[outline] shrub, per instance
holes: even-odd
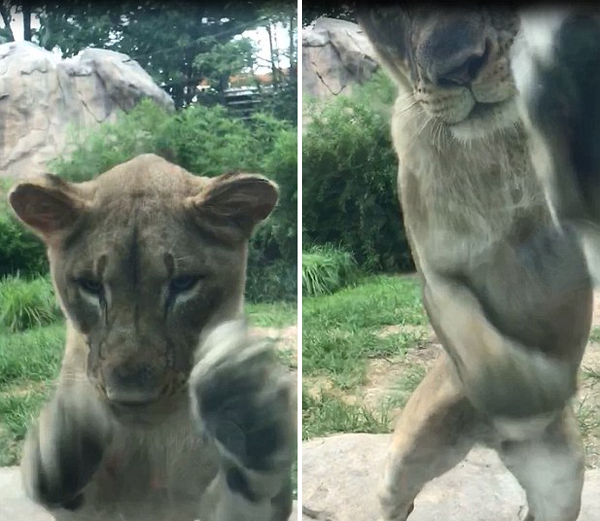
[[[46,325],[53,322],[61,316],[61,312],[54,295],[52,285],[48,279],[42,277],[31,280],[23,279],[17,276],[10,276],[0,280],[0,324],[13,332],[21,331],[30,328]]]
[[[229,116],[222,106],[207,107],[195,105],[174,113],[167,112],[146,99],[129,113],[121,115],[116,123],[72,133],[73,150],[70,154],[59,157],[48,165],[53,172],[71,181],[89,180],[118,164],[143,153],[154,152],[196,174],[211,176],[233,171],[242,171],[260,173],[277,182],[280,188],[279,204],[271,217],[258,228],[250,244],[248,272],[247,296],[250,301],[267,301],[296,298],[297,286],[297,224],[297,139],[295,127],[265,114],[256,114],[246,122]]]
[[[371,82],[355,89],[349,97],[341,96],[324,103],[309,103],[305,110],[310,122],[305,129],[303,140],[303,244],[332,244],[352,252],[360,267],[370,271],[408,269],[413,267],[396,192],[397,160],[391,141],[389,126],[391,107],[395,93],[391,81],[380,72]]]
[[[0,211],[0,277],[19,272],[25,275],[38,275],[47,272],[48,266],[45,251],[45,247],[41,241],[24,227],[16,218],[10,215],[6,209],[4,212]]]
[[[296,300],[297,296],[297,136],[295,128],[280,132],[270,151],[263,160],[262,173],[279,184],[279,202],[269,219],[258,228],[250,244],[247,289],[248,298],[252,301],[271,302],[281,300]]]
[[[35,276],[47,272],[48,266],[43,243],[31,232],[26,229],[17,219],[13,213],[8,207],[7,200],[7,193],[12,182],[2,181],[0,185],[0,277],[19,272],[24,275],[30,275]]]
[[[302,288],[303,296],[313,296],[332,293],[341,288],[355,283],[358,277],[358,272],[355,260],[350,253],[327,246],[317,246],[304,251],[302,257]]]

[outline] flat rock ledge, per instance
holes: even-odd
[[[376,494],[390,440],[390,435],[344,434],[325,438],[313,439],[302,444],[302,485],[303,521],[376,521],[378,513]],[[525,508],[525,495],[515,479],[504,467],[494,451],[477,447],[456,468],[428,484],[417,498],[410,521],[518,521]],[[600,521],[600,469],[587,471],[580,516],[578,521]]]
[[[0,467],[0,520],[5,521],[53,521],[53,517],[48,514],[44,509],[38,506],[26,498],[22,489],[19,469],[16,467]],[[295,504],[294,509],[289,521],[298,521],[298,515]]]

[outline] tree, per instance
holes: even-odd
[[[11,28],[12,18],[11,6],[9,2],[2,2],[0,5],[0,17],[2,18],[3,26],[0,30],[0,43],[4,43],[14,41],[14,35]]]
[[[32,0],[3,0],[1,14],[5,27],[0,30],[0,42],[14,40],[10,27],[14,13],[22,12],[24,35],[48,50],[59,49],[63,57],[71,57],[88,47],[104,48],[126,54],[138,62],[173,99],[177,108],[182,108],[197,100],[205,104],[225,102],[225,93],[231,77],[243,73],[251,77],[256,64],[256,49],[252,41],[240,36],[247,30],[264,27],[273,35],[269,64],[272,70],[273,88],[262,91],[263,109],[274,113],[277,117],[297,122],[297,5],[295,0],[274,0],[269,3],[235,0],[220,4],[209,2],[192,3],[182,0],[170,3],[156,0],[132,0],[119,3],[84,0],[43,2]],[[290,44],[280,50],[275,39],[282,26],[290,33]],[[39,30],[31,30],[31,16],[37,16],[40,22]],[[283,69],[281,63],[286,56],[290,62],[288,74]],[[197,89],[201,83],[211,88],[201,92]]]
[[[288,0],[276,0],[269,3],[262,8],[261,13],[266,20],[266,28],[269,34],[271,65],[273,80],[273,94],[266,105],[278,118],[285,119],[297,125],[297,111],[298,79],[297,74],[298,54],[297,31],[297,7],[296,2]],[[275,28],[277,24],[287,28],[289,39],[289,44],[286,50],[279,50],[274,40]],[[287,58],[290,64],[287,76],[283,71],[281,65],[282,58]]]
[[[261,22],[256,8],[250,1],[234,0],[221,4],[178,1],[170,3],[146,0],[136,2],[108,3],[88,2],[79,0],[70,3],[58,2],[41,6],[40,17],[39,43],[47,49],[60,48],[64,57],[73,56],[86,47],[92,46],[104,48],[127,54],[139,63],[173,97],[176,107],[185,106],[192,102],[197,93],[197,85],[205,78],[203,68],[207,66],[207,61],[196,57],[213,52],[230,54],[232,47],[228,45],[236,35],[255,27]]]
[[[24,41],[32,41],[36,32],[32,28],[31,22],[36,6],[31,0],[16,1],[12,0],[4,0],[0,5],[0,17],[4,26],[0,28],[0,43],[10,42],[15,40],[12,25],[14,22],[13,14],[22,14],[22,29]]]

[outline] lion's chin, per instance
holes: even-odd
[[[516,97],[512,97],[509,99],[495,103],[477,103],[464,120],[447,126],[453,137],[462,142],[468,142],[485,138],[494,133],[514,129],[519,121],[519,114]]]

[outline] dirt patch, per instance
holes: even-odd
[[[402,402],[418,384],[426,372],[431,367],[441,351],[441,347],[438,343],[428,342],[423,346],[409,350],[404,357],[393,359],[370,359],[367,369],[366,385],[362,391],[364,403],[374,410],[390,399]]]
[[[397,325],[386,326],[380,329],[381,330],[377,333],[377,337],[384,338],[395,335],[400,335],[405,334],[412,335],[416,337],[422,336],[425,344],[436,342],[436,336],[431,326],[421,326],[409,324]]]
[[[294,325],[283,328],[269,327],[254,327],[251,331],[257,335],[271,339],[275,342],[278,350],[288,353],[293,364],[293,365],[297,367],[298,359],[298,334],[297,325]]]

